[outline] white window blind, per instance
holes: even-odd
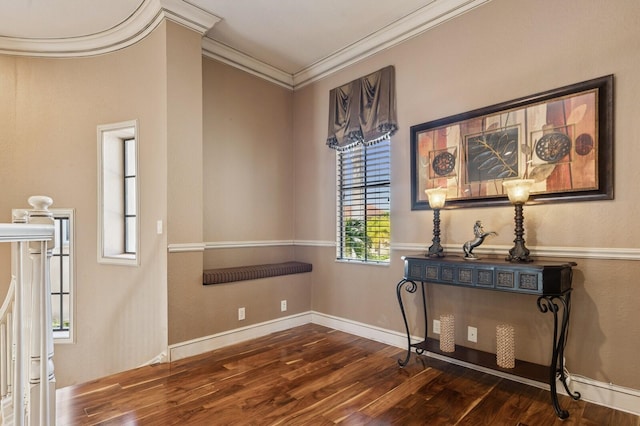
[[[337,153],[337,258],[341,260],[349,260],[378,263],[388,263],[390,256],[390,140],[386,139],[374,144],[361,144],[349,149]]]

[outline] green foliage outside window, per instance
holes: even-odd
[[[367,220],[367,237],[371,244],[369,248],[369,259],[374,260],[388,260],[390,256],[390,215],[388,212],[381,215],[372,217]]]
[[[362,260],[387,261],[390,256],[390,217],[389,212],[385,214],[371,217],[367,221],[348,217],[345,221],[345,241],[346,257]]]

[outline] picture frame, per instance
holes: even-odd
[[[501,182],[506,180],[528,178],[535,180],[528,204],[613,199],[613,74],[416,125],[410,127],[411,157],[411,188],[412,210],[430,210],[425,190],[440,187],[448,188],[446,208],[499,206],[510,204]]]

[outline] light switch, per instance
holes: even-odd
[[[160,235],[163,233],[163,224],[162,220],[158,220],[157,223],[157,234]]]

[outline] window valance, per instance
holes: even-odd
[[[397,131],[395,84],[395,67],[388,66],[373,73],[331,90],[329,97],[329,117],[327,145],[331,148],[340,150],[349,148],[358,144],[370,144],[387,138]]]

